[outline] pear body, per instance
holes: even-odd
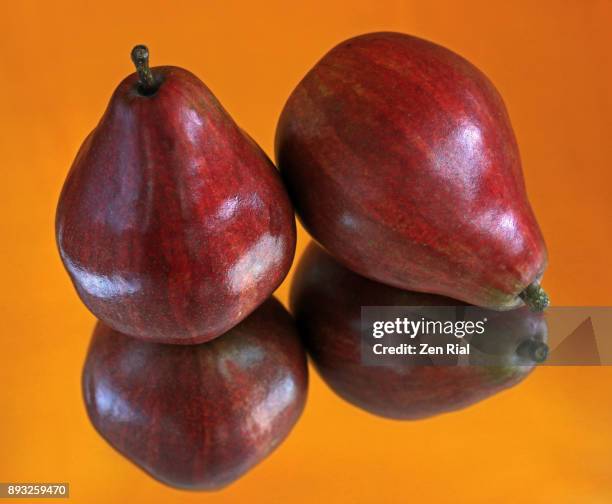
[[[252,139],[237,126],[207,87],[196,76],[178,67],[158,67],[151,69],[161,84],[155,93],[146,97],[139,92],[137,74],[130,75],[118,86],[101,121],[84,142],[67,177],[59,201],[56,218],[56,236],[61,257],[82,301],[99,319],[119,332],[157,342],[172,343],[199,343],[217,337],[245,318],[273,292],[287,274],[295,251],[295,221],[292,207],[276,168]]]
[[[427,41],[399,33],[374,33],[351,38],[332,49],[310,70],[289,97],[279,120],[276,136],[277,163],[291,195],[299,218],[311,235],[348,268],[371,279],[403,289],[440,294],[488,308],[509,309],[521,304],[520,294],[530,284],[539,282],[547,263],[546,247],[526,194],[518,148],[504,103],[489,79],[468,61],[447,49]]]

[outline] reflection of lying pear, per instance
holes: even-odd
[[[337,394],[357,406],[377,415],[401,419],[416,419],[459,409],[479,401],[519,382],[532,371],[534,364],[545,357],[546,326],[542,315],[523,308],[508,312],[479,311],[478,316],[485,314],[489,318],[487,330],[482,337],[471,337],[471,345],[475,347],[470,366],[434,365],[433,361],[397,360],[390,365],[380,366],[363,365],[361,358],[361,306],[462,306],[468,312],[476,308],[446,297],[400,290],[365,279],[342,267],[317,245],[312,242],[303,255],[293,281],[290,304],[312,360],[322,377]]]
[[[86,407],[93,425],[112,446],[155,478],[171,486],[193,489],[216,489],[234,481],[269,454],[289,433],[301,414],[305,402],[307,387],[306,356],[290,316],[277,300],[270,299],[232,330],[210,342],[194,346],[167,345],[151,343],[125,336],[100,323],[95,329],[83,373],[83,390]]]
[[[540,363],[547,359],[548,351],[546,343],[548,329],[543,314],[535,314],[524,307],[505,312],[499,312],[470,306],[466,311],[466,318],[477,319],[487,318],[487,331],[481,334],[474,334],[468,338],[472,350],[469,360],[470,364],[477,365],[493,366],[498,368],[531,367],[536,363]]]

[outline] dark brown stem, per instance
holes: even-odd
[[[138,89],[141,94],[146,95],[153,95],[157,90],[158,84],[149,66],[149,53],[148,48],[144,45],[136,45],[131,52],[131,58],[136,68],[139,78]]]
[[[539,283],[534,282],[528,286],[525,290],[520,293],[519,296],[532,311],[539,312],[544,310],[549,305],[550,301],[548,296]]]

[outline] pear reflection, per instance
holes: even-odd
[[[337,394],[358,407],[377,415],[399,419],[416,419],[464,408],[518,383],[532,371],[535,365],[546,357],[546,326],[543,316],[524,307],[506,312],[498,312],[475,308],[450,298],[429,294],[404,291],[371,281],[355,274],[340,265],[315,243],[311,243],[303,255],[296,272],[291,289],[290,304],[309,354],[323,379]],[[488,318],[486,334],[471,337],[470,344],[473,348],[469,366],[462,366],[426,356],[409,359],[394,359],[382,366],[365,365],[362,360],[361,306],[400,306],[421,307],[427,315],[432,307],[455,307],[478,310]]]
[[[213,341],[193,346],[155,344],[128,337],[99,322],[95,328],[83,371],[82,383],[86,409],[95,428],[116,449],[155,478],[171,486],[193,489],[217,489],[232,482],[269,454],[289,433],[302,412],[307,392],[307,375],[306,356],[291,317],[278,301],[271,298],[236,327]]]

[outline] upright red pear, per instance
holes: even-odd
[[[536,311],[545,308],[549,300],[539,284],[547,263],[545,244],[526,195],[517,144],[504,103],[489,79],[468,61],[449,50],[428,41],[398,33],[372,33],[350,39],[333,48],[306,75],[288,99],[278,123],[276,142],[277,161],[299,215],[307,230],[345,266],[362,275],[399,288],[441,294],[493,309],[509,309],[525,302]]]
[[[295,221],[292,207],[276,168],[252,139],[238,127],[207,87],[197,77],[183,69],[169,66],[149,68],[147,48],[138,45],[131,54],[139,72],[129,75],[115,91],[101,121],[84,142],[67,177],[59,201],[56,220],[57,241],[61,257],[83,302],[99,319],[120,332],[158,342],[179,343],[198,343],[214,338],[239,323],[272,293],[288,272],[295,251]]]

